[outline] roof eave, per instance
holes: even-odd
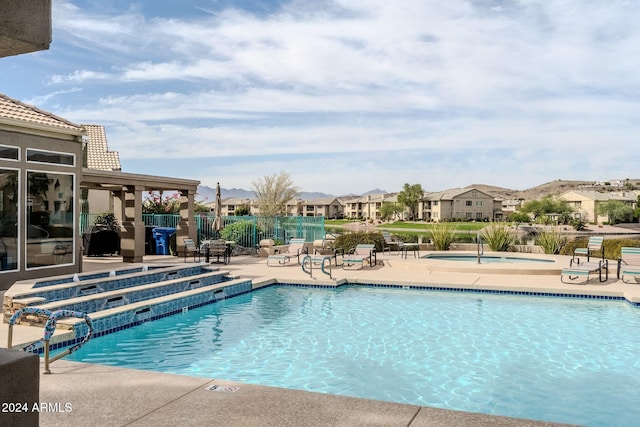
[[[67,139],[73,139],[77,140],[87,133],[81,127],[73,128],[65,128],[43,124],[23,121],[5,117],[0,117],[0,129],[16,132],[24,133],[41,136],[55,137],[60,138],[61,135]]]

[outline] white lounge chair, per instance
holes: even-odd
[[[356,265],[361,266],[358,268],[363,268],[365,260],[370,266],[376,265],[377,261],[376,253],[374,244],[359,244],[348,253],[343,255],[343,261],[342,265],[343,269],[349,267]]]
[[[561,282],[569,284],[588,284],[592,274],[598,273],[598,279],[600,283],[608,281],[608,260],[600,260],[596,262],[585,262],[573,265],[573,263],[567,268],[563,268],[561,272]],[[574,282],[580,278],[585,279],[578,282]],[[604,279],[603,276],[603,271],[604,273]]]
[[[638,277],[640,277],[640,248],[636,247],[621,247],[621,256],[618,261],[618,277],[625,283],[638,283]],[[629,280],[633,277],[633,281]]]
[[[604,246],[603,248],[604,236],[591,236],[588,241],[586,248],[576,248],[574,251],[572,260],[578,260],[575,262],[579,263],[579,258],[577,258],[577,255],[586,255],[588,263],[590,260],[590,254],[593,252],[600,252],[600,258],[604,261]]]
[[[282,252],[268,256],[267,261],[267,265],[271,267],[270,261],[272,262],[277,261],[278,265],[283,266],[288,263],[291,259],[295,257],[299,266],[301,260],[300,255],[307,254],[307,250],[305,248],[305,238],[292,238],[289,243],[286,252]]]

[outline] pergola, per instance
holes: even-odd
[[[120,200],[121,211],[120,215],[122,228],[121,239],[121,251],[124,262],[142,262],[145,251],[145,225],[142,219],[143,192],[176,190],[180,197],[180,220],[177,227],[177,245],[178,253],[182,253],[184,249],[183,238],[189,238],[196,239],[197,227],[194,215],[194,201],[199,181],[183,179],[128,173],[117,171],[107,171],[88,169],[84,168],[80,188],[106,190],[111,192],[113,196]]]

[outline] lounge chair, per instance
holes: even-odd
[[[394,248],[395,246],[396,251],[399,252],[401,251],[404,245],[405,244],[401,241],[394,239],[389,232],[382,232],[383,238],[384,238],[383,253],[384,253],[386,249],[390,253],[393,247]]]
[[[608,281],[608,260],[600,260],[596,262],[586,262],[573,264],[573,259],[569,266],[571,267],[561,269],[561,282],[569,284],[588,284],[592,274],[598,273],[598,279],[600,283]],[[577,282],[574,281],[581,278],[585,280]],[[603,280],[603,272],[605,273]]]
[[[618,277],[625,283],[638,283],[638,277],[640,277],[640,248],[636,247],[621,247],[621,256],[618,261]],[[633,281],[628,279],[633,277]]]
[[[332,246],[334,241],[325,239],[317,239],[319,240],[314,240],[313,244],[314,254],[325,255],[334,255],[335,251]]]
[[[306,255],[307,251],[305,248],[305,238],[292,238],[289,243],[286,252],[282,252],[267,256],[267,265],[270,266],[270,261],[272,262],[277,261],[278,265],[283,266],[288,263],[291,259],[295,257],[298,265],[299,265],[301,260],[300,257],[302,255]]]
[[[364,267],[365,260],[369,265],[371,267],[377,263],[377,259],[376,252],[374,244],[358,244],[357,246],[346,254],[343,255],[343,261],[342,265],[343,269],[347,267],[351,267],[358,264],[360,269]]]
[[[590,254],[593,252],[600,252],[600,258],[604,261],[604,246],[603,248],[604,236],[591,236],[588,241],[586,248],[576,248],[573,253],[573,260],[578,260],[575,262],[579,263],[579,258],[575,258],[579,255],[586,255],[588,263],[590,260]]]

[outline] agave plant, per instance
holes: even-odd
[[[514,231],[510,228],[504,225],[495,225],[487,227],[482,231],[481,236],[484,241],[492,251],[508,251],[517,241],[517,237]]]
[[[453,240],[455,233],[454,228],[446,224],[435,224],[429,231],[428,235],[434,245],[434,249],[438,251],[444,251],[449,250],[451,244]]]
[[[559,230],[553,230],[545,231],[540,234],[536,240],[536,244],[542,247],[545,254],[559,254],[561,249],[567,242],[567,237],[562,234]]]

